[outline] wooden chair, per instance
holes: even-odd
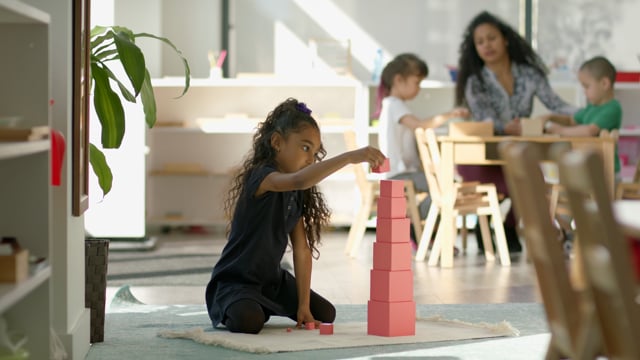
[[[548,347],[546,359],[558,359],[566,357],[573,359],[595,359],[602,349],[600,335],[593,300],[588,292],[579,293],[572,286],[561,242],[557,238],[557,231],[553,224],[548,201],[539,195],[546,191],[546,184],[539,164],[543,160],[540,149],[529,143],[504,143],[499,146],[500,155],[506,162],[503,166],[505,176],[515,208],[523,224],[522,232],[527,244],[528,255],[533,264],[542,298],[551,335]]]
[[[586,283],[593,294],[606,355],[615,359],[640,359],[640,342],[637,337],[640,332],[640,309],[637,285],[635,282],[630,249],[627,241],[623,235],[620,226],[614,218],[611,195],[607,184],[603,177],[603,162],[600,155],[591,151],[573,151],[563,156],[560,165],[561,182],[568,194],[571,210],[575,220],[577,234],[580,240],[580,253],[584,263]]]
[[[502,266],[510,266],[510,259],[505,236],[496,188],[494,184],[481,184],[477,182],[454,183],[455,194],[442,194],[439,177],[440,153],[434,130],[418,128],[415,132],[420,156],[427,180],[432,201],[425,223],[424,229],[415,258],[417,262],[425,259],[436,220],[447,200],[445,196],[452,196],[453,206],[455,216],[460,215],[474,214],[478,216],[485,246],[485,258],[490,261],[495,260],[487,216],[491,216],[496,237],[496,243]],[[437,265],[444,239],[437,235],[431,250],[428,263],[431,267]]]
[[[636,165],[636,169],[631,183],[619,183],[616,188],[615,199],[623,199],[640,200],[640,158]]]
[[[346,245],[345,252],[353,258],[357,255],[360,245],[366,231],[367,222],[370,217],[375,211],[380,188],[379,189],[380,179],[369,179],[361,163],[352,165],[355,176],[356,184],[361,196],[361,201],[355,218],[350,228]],[[415,236],[419,239],[422,233],[422,222],[418,208],[419,201],[425,198],[426,193],[418,194],[411,180],[405,180],[404,186],[407,202],[407,212],[411,221]],[[356,135],[354,131],[348,130],[344,135],[347,150],[353,150],[357,149]]]

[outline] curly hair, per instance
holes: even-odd
[[[377,92],[376,105],[376,109],[373,116],[375,118],[379,117],[382,106],[382,100],[390,94],[392,84],[395,76],[399,74],[404,77],[415,75],[425,78],[428,76],[428,67],[426,63],[416,55],[411,53],[404,53],[398,55],[385,66],[381,74],[380,81]]]
[[[311,126],[319,131],[319,127],[306,105],[293,98],[288,98],[269,113],[266,119],[258,125],[257,130],[253,137],[253,144],[252,149],[245,157],[241,166],[234,175],[231,181],[230,189],[226,195],[224,202],[225,213],[228,221],[227,236],[230,232],[231,220],[238,200],[244,190],[250,175],[255,169],[267,165],[275,166],[276,151],[271,145],[271,138],[274,133],[278,133],[285,139],[292,133],[297,133],[307,126]],[[320,243],[320,234],[323,228],[328,225],[331,213],[322,194],[315,185],[310,188],[303,190],[303,205],[302,216],[308,244],[315,259],[319,256],[318,247]],[[322,145],[315,160],[320,161],[326,155],[326,151]]]
[[[463,34],[463,39],[459,49],[459,57],[458,70],[455,94],[455,102],[456,106],[466,106],[465,89],[468,80],[470,76],[475,75],[482,84],[484,79],[480,75],[484,65],[484,61],[480,57],[476,49],[474,42],[474,32],[477,27],[484,24],[488,24],[492,25],[498,29],[504,37],[507,43],[507,52],[511,62],[519,64],[526,64],[532,67],[546,77],[547,68],[542,60],[533,49],[527,41],[516,32],[513,28],[497,17],[484,10],[471,21]]]

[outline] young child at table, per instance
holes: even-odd
[[[452,118],[469,116],[468,110],[461,108],[427,118],[420,118],[413,113],[407,105],[407,101],[414,99],[420,91],[420,84],[428,75],[428,65],[415,54],[405,53],[397,56],[383,68],[377,95],[377,109],[376,113],[379,117],[379,144],[381,151],[389,157],[390,170],[385,176],[390,179],[408,179],[413,181],[415,189],[419,192],[428,192],[428,186],[419,156],[414,132],[416,128],[437,128]],[[421,218],[425,218],[430,205],[430,197],[428,197],[419,205]]]
[[[604,57],[598,56],[588,60],[582,64],[578,72],[578,78],[583,88],[587,101],[587,106],[576,112],[573,116],[552,114],[546,117],[548,121],[545,125],[545,132],[565,136],[598,136],[599,132],[604,129],[609,130],[620,129],[622,121],[622,109],[620,104],[614,97],[614,86],[616,75],[615,67]],[[618,182],[621,167],[616,147],[614,164],[615,168],[616,179]]]
[[[326,153],[321,141],[320,129],[309,108],[303,103],[291,98],[277,106],[258,127],[253,139],[252,150],[245,159],[239,171],[233,178],[230,190],[225,201],[226,214],[231,217],[227,243],[207,285],[205,298],[209,316],[214,327],[223,324],[230,332],[259,333],[271,315],[290,317],[299,326],[309,323],[333,322],[336,314],[334,306],[327,300],[310,289],[312,259],[317,258],[321,230],[329,221],[330,211],[316,185],[325,178],[348,164],[367,162],[373,167],[381,165],[386,157],[378,150],[370,146],[343,153],[327,160],[321,161]],[[292,247],[295,277],[280,267],[281,260],[288,246]]]

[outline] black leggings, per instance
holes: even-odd
[[[229,305],[226,311],[224,323],[228,330],[232,332],[256,334],[260,332],[273,313],[267,309],[263,308],[260,303],[252,299],[241,299]],[[310,303],[310,310],[315,320],[325,323],[333,323],[336,316],[336,311],[334,306],[327,300],[311,290]],[[297,321],[296,314],[288,317],[294,321]]]

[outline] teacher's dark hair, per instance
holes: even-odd
[[[466,84],[470,76],[476,75],[482,84],[483,79],[480,75],[484,65],[484,61],[480,57],[476,49],[474,42],[474,32],[477,27],[484,24],[489,24],[496,27],[502,34],[506,40],[507,44],[507,53],[512,63],[523,64],[527,64],[546,76],[547,69],[542,60],[536,53],[527,41],[522,37],[509,25],[497,17],[487,11],[483,11],[471,20],[463,35],[463,39],[459,49],[459,56],[458,71],[455,95],[455,102],[456,106],[466,106],[465,91]]]

